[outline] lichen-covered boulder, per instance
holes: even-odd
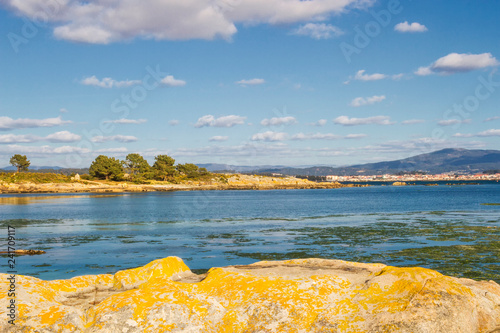
[[[204,275],[194,275],[180,258],[171,257],[154,261],[143,267],[118,272],[114,275],[83,276],[67,280],[45,281],[30,277],[17,276],[17,302],[19,306],[15,326],[10,325],[6,320],[0,321],[0,331],[5,332],[406,332],[441,332],[452,333],[495,332],[500,329],[500,287],[497,283],[448,277],[432,270],[421,268],[400,268],[376,264],[364,264],[333,260],[311,259],[255,263],[251,265],[214,268]],[[0,293],[0,315],[6,318],[7,292],[3,284]],[[6,282],[5,273],[0,278]]]

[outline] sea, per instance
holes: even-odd
[[[362,262],[374,262],[397,266],[420,266],[434,269],[447,275],[500,282],[500,182],[485,182],[480,184],[425,186],[377,186],[331,189],[158,192],[111,194],[36,194],[0,195],[0,218],[2,238],[7,239],[9,226],[15,228],[15,249],[44,250],[46,254],[15,257],[16,274],[34,276],[46,280],[65,279],[81,275],[112,273],[120,270],[142,266],[156,259],[172,256],[180,257],[196,273],[202,273],[212,267],[247,264],[263,260],[281,260],[311,257]],[[8,272],[7,256],[2,254],[0,272]]]

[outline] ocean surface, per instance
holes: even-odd
[[[47,254],[16,257],[16,269],[18,274],[35,276],[46,280],[68,278],[80,275],[108,273],[144,265],[155,259],[178,255],[194,272],[201,272],[215,266],[246,264],[262,260],[276,260],[313,257],[365,262],[377,262],[399,266],[420,266],[432,268],[449,275],[479,279],[492,279],[500,283],[500,183],[489,184],[453,186],[377,186],[358,188],[307,190],[165,192],[102,195],[86,194],[0,195],[0,223],[6,240],[8,225],[15,227],[16,249],[44,250]],[[3,254],[1,272],[7,272],[7,257]]]

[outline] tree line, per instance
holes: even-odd
[[[196,179],[209,174],[206,168],[200,168],[196,165],[191,163],[179,164],[175,165],[175,159],[167,155],[156,155],[154,164],[150,166],[147,160],[139,154],[135,153],[131,153],[126,156],[125,160],[121,161],[115,158],[103,155],[99,155],[92,163],[89,169],[89,175],[94,178],[109,180],[122,180],[126,178],[135,181],[157,180],[166,181],[174,181],[180,176],[190,179]]]
[[[197,179],[204,176],[210,175],[206,168],[200,168],[196,165],[191,163],[179,164],[175,165],[175,159],[167,155],[156,155],[154,164],[151,166],[145,158],[137,153],[131,153],[126,156],[125,160],[120,160],[116,158],[103,155],[99,155],[92,163],[89,169],[89,176],[96,179],[111,180],[119,181],[125,179],[140,182],[150,180],[175,181],[180,178],[185,179]],[[10,160],[11,165],[17,168],[17,172],[29,171],[30,162],[25,155],[15,154]]]

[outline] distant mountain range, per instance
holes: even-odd
[[[88,172],[88,168],[65,168],[57,166],[30,166],[28,171],[36,171],[42,173],[61,173],[67,175],[73,174],[74,173],[83,174],[87,174]],[[0,168],[0,171],[5,171],[12,172],[17,170],[18,169],[12,166],[7,166],[9,167]]]
[[[349,167],[323,167],[301,168],[278,168],[257,170],[261,173],[280,173],[290,175],[322,176],[329,175],[359,175],[392,174],[400,172],[405,172],[420,171],[432,174],[448,172],[473,173],[489,170],[500,169],[500,151],[496,150],[480,150],[452,149],[450,148],[424,154],[417,155],[409,158],[397,160],[348,166]]]
[[[327,166],[297,167],[288,167],[280,165],[246,166],[237,166],[233,165],[209,163],[210,164],[198,164],[199,167],[203,167],[210,171],[220,171],[263,174],[276,173],[287,175],[320,176],[333,175],[357,175],[392,174],[400,172],[408,172],[419,171],[434,174],[447,172],[468,173],[473,173],[482,172],[488,170],[500,170],[500,150],[478,150],[456,149],[449,148],[429,153],[417,155],[409,158],[391,161],[355,165],[343,167]],[[66,173],[77,172],[81,174],[88,172],[88,169],[71,169],[54,166],[33,166],[29,169],[45,172],[54,171]],[[3,170],[9,171],[16,170],[12,166],[3,168]]]
[[[62,167],[54,166],[30,166],[29,169],[32,170],[43,170],[41,169],[50,170],[58,170],[63,169]],[[13,166],[8,166],[3,168],[2,169],[2,170],[11,171],[17,170],[17,168]]]
[[[207,163],[205,164],[196,164],[201,168],[205,168],[209,171],[211,172],[218,171],[222,171],[245,172],[252,172],[257,170],[266,169],[281,169],[286,167],[287,166],[279,165],[274,165],[252,166],[240,166],[224,164],[211,163]]]

